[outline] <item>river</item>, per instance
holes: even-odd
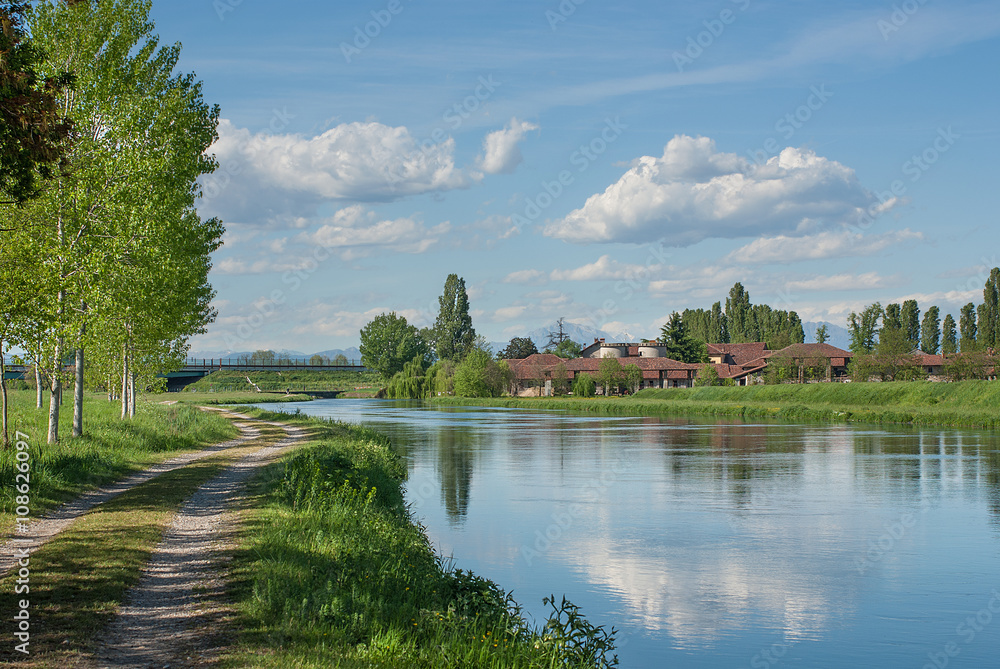
[[[508,588],[536,621],[548,617],[541,598],[552,594],[572,600],[593,623],[616,627],[622,668],[893,668],[1000,667],[1000,435],[947,429],[801,424],[750,424],[712,419],[606,418],[551,412],[467,408],[439,409],[411,403],[370,400],[325,400],[299,404],[262,406],[374,426],[391,437],[408,462],[407,499],[435,546],[461,569],[469,569]]]

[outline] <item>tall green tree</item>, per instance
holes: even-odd
[[[848,328],[851,340],[850,350],[856,354],[871,353],[875,348],[879,333],[879,320],[884,314],[881,304],[877,302],[865,308],[860,315],[854,312],[849,315],[848,322]]]
[[[920,310],[916,300],[907,300],[902,304],[901,315],[902,329],[907,341],[912,345],[911,351],[919,349],[921,336]]]
[[[469,302],[464,279],[452,274],[447,277],[443,293],[439,299],[439,311],[434,327],[438,357],[443,360],[462,360],[475,346],[476,336],[469,310]]]
[[[978,342],[981,349],[996,348],[1000,335],[1000,268],[993,268],[984,288],[984,303],[979,307]]]
[[[71,140],[72,124],[60,108],[60,96],[72,83],[72,76],[62,71],[47,77],[38,72],[45,54],[25,28],[25,14],[30,2],[0,2],[0,195],[4,199],[3,205],[21,204],[38,193],[42,181],[52,178],[63,164]]]
[[[978,347],[978,331],[976,319],[976,308],[975,304],[970,302],[961,308],[960,315],[960,350],[964,353],[975,351]]]
[[[597,374],[597,379],[603,388],[604,395],[609,396],[618,389],[625,378],[625,372],[619,360],[615,358],[608,357],[601,360],[599,366]]]
[[[824,324],[818,327],[815,334],[816,342],[820,344],[824,344],[828,342],[830,336],[828,326]]]
[[[423,358],[429,363],[430,353],[426,344],[421,340],[417,328],[409,324],[405,318],[394,313],[382,313],[366,325],[360,332],[362,361],[363,365],[380,373],[387,382],[397,373],[402,371],[407,364],[417,358]]]
[[[524,359],[530,356],[538,353],[537,345],[529,338],[516,337],[511,339],[507,347],[498,354],[498,359]]]
[[[941,334],[940,309],[936,306],[932,306],[927,311],[924,316],[921,326],[920,349],[926,354],[936,355],[940,349],[941,345]]]
[[[666,347],[666,357],[685,363],[698,363],[707,360],[707,353],[705,345],[691,336],[680,314],[674,312],[661,330],[660,342]]]
[[[956,329],[956,324],[953,315],[949,314],[945,316],[942,326],[942,336],[941,347],[943,355],[950,355],[955,354],[958,350],[958,343]]]
[[[734,343],[746,343],[759,341],[761,337],[754,326],[751,310],[750,296],[742,284],[737,282],[732,288],[726,301],[725,313],[729,329],[730,341]]]
[[[899,330],[903,328],[902,310],[900,304],[896,303],[892,303],[885,306],[885,312],[883,318],[883,328],[893,328]]]

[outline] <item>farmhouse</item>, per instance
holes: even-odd
[[[560,384],[571,385],[580,374],[588,373],[596,377],[603,359],[616,359],[623,368],[633,364],[642,371],[641,388],[691,388],[706,366],[712,368],[720,379],[742,386],[763,382],[763,376],[769,365],[777,365],[788,370],[789,379],[804,382],[810,380],[840,381],[847,375],[847,367],[853,355],[849,352],[826,344],[795,344],[779,351],[770,351],[765,343],[725,344],[707,344],[709,364],[684,363],[667,357],[666,347],[659,342],[627,343],[611,343],[599,338],[583,350],[580,358],[565,360],[551,354],[536,354],[522,360],[508,360],[514,379],[515,394],[551,394],[553,387]]]

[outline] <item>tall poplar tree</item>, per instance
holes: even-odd
[[[872,353],[874,351],[879,333],[878,320],[883,317],[884,313],[880,302],[868,306],[860,315],[854,312],[850,314],[848,321],[848,327],[851,339],[850,349],[853,353],[858,354]]]
[[[452,274],[447,277],[443,293],[439,298],[439,311],[434,328],[438,359],[460,361],[475,347],[476,335],[469,312],[469,302],[464,279]]]
[[[927,311],[924,316],[921,326],[920,348],[925,354],[936,355],[940,349],[941,345],[941,334],[940,309],[936,306],[932,306]]]
[[[951,355],[957,352],[958,348],[958,344],[956,330],[956,324],[952,314],[947,314],[942,325],[942,336],[941,347],[943,355]]]
[[[911,345],[911,351],[918,349],[920,345],[921,336],[920,310],[916,300],[908,300],[903,303],[901,310],[901,319],[902,329],[907,342]]]
[[[978,331],[976,319],[976,308],[975,304],[970,302],[961,309],[960,316],[960,349],[963,353],[977,350]]]
[[[978,327],[978,342],[981,349],[995,348],[1000,338],[1000,268],[993,268],[984,288],[984,302],[979,308],[978,314],[979,318]]]
[[[898,329],[902,329],[903,326],[901,312],[901,305],[897,303],[892,303],[885,306],[885,311],[883,319],[883,328]]]
[[[726,301],[725,314],[729,330],[729,338],[732,343],[746,343],[759,341],[760,337],[754,326],[750,298],[749,294],[741,283],[737,282],[732,288]]]

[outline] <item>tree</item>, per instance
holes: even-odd
[[[633,394],[639,391],[641,387],[643,379],[643,370],[637,365],[633,363],[625,366],[624,369],[624,378],[627,389]]]
[[[552,352],[560,346],[563,342],[568,340],[568,335],[565,331],[564,318],[559,318],[557,322],[557,330],[548,332],[548,341],[544,350],[548,353]]]
[[[333,365],[338,366],[348,366],[352,363],[347,357],[347,356],[342,353],[335,356],[332,362]]]
[[[507,383],[504,371],[506,364],[495,361],[489,352],[478,347],[471,350],[458,365],[455,372],[454,383],[454,390],[456,395],[464,397],[479,398],[498,397],[502,395]]]
[[[7,201],[3,204],[21,204],[38,193],[40,181],[52,178],[68,150],[73,126],[60,107],[58,98],[73,83],[72,75],[59,73],[46,77],[37,73],[44,59],[44,52],[30,38],[23,24],[28,2],[9,1],[0,3],[0,136],[0,192]]]
[[[942,341],[941,343],[942,353],[947,356],[955,354],[958,349],[958,345],[956,331],[956,324],[952,314],[947,314],[943,322],[942,329]]]
[[[895,328],[882,328],[872,361],[872,373],[877,376],[883,381],[893,381],[914,380],[925,375],[919,359],[913,353],[914,349],[908,335],[903,329]]]
[[[923,352],[927,354],[933,355],[937,354],[941,347],[941,334],[940,309],[936,306],[932,306],[925,314],[921,326],[920,347]]]
[[[596,388],[597,384],[593,376],[588,373],[582,373],[576,376],[573,386],[573,394],[579,397],[594,397],[596,394]]]
[[[907,341],[911,346],[911,351],[919,349],[921,337],[920,310],[916,300],[908,300],[903,303],[901,311],[901,316],[902,328]]]
[[[815,337],[818,344],[824,344],[828,342],[830,336],[828,326],[824,324],[819,326],[816,331]]]
[[[903,329],[902,309],[900,304],[893,303],[885,306],[885,310],[883,318],[883,327],[899,329]]]
[[[960,314],[960,350],[964,353],[977,350],[978,331],[976,319],[976,306],[971,302],[962,307]]]
[[[666,347],[666,357],[686,363],[697,363],[707,360],[707,352],[705,344],[691,337],[680,314],[673,312],[668,322],[661,330],[661,343]]]
[[[880,302],[870,305],[859,315],[854,312],[850,314],[848,321],[848,327],[851,339],[851,351],[856,354],[870,353],[874,350],[879,333],[878,322],[883,315],[883,311]]]
[[[250,364],[255,365],[273,365],[277,360],[277,354],[271,350],[256,350],[250,357]]]
[[[392,313],[382,313],[366,325],[360,332],[362,361],[363,365],[380,373],[387,382],[397,373],[403,371],[404,366],[418,357],[429,361],[429,352],[427,346],[420,338],[417,328],[408,324],[405,318]]]
[[[570,339],[565,339],[557,345],[555,349],[550,352],[564,359],[575,359],[580,357],[582,353],[583,347],[579,344]]]
[[[528,338],[516,337],[511,339],[507,347],[497,355],[499,359],[524,359],[539,352],[534,342]]]
[[[565,394],[568,390],[569,384],[569,374],[565,363],[560,362],[554,369],[552,374],[553,392],[554,394],[559,395]]]
[[[722,385],[722,381],[715,366],[711,364],[705,364],[699,371],[694,383],[695,387],[714,386],[718,386]]]
[[[726,301],[726,307],[725,314],[728,325],[730,339],[731,343],[745,343],[759,341],[760,337],[753,322],[751,310],[750,296],[741,283],[737,282],[730,291],[729,296]]]
[[[439,359],[461,360],[475,347],[476,335],[469,312],[469,302],[464,279],[452,274],[447,277],[443,293],[439,299],[439,313],[434,327],[436,339],[436,350]]]
[[[624,377],[624,371],[618,359],[609,357],[601,360],[598,370],[598,380],[603,388],[603,392],[605,396],[609,396],[617,389]]]
[[[979,307],[978,313],[979,317],[978,328],[978,341],[980,349],[989,349],[996,348],[1000,335],[1000,268],[993,268],[984,288],[984,302]]]

